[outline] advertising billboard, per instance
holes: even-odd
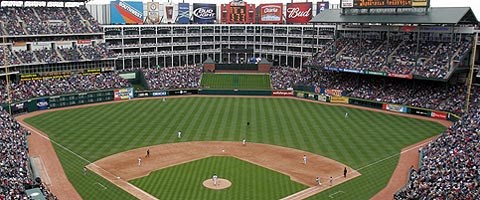
[[[163,18],[165,23],[173,23],[175,21],[174,14],[174,5],[170,3],[164,5],[164,13]]]
[[[190,18],[189,3],[178,3],[178,14],[177,23],[180,24],[189,24],[190,22]]]
[[[206,4],[194,3],[193,6],[193,13],[192,11],[193,19],[194,23],[202,24],[206,24],[215,23],[217,18],[216,13],[216,4]]]
[[[157,2],[147,2],[147,23],[152,24],[156,24],[160,23],[160,11],[159,13],[160,4]]]
[[[114,24],[143,24],[143,3],[141,2],[125,1],[112,1],[111,3],[110,1],[111,19],[111,23]]]
[[[260,4],[258,7],[259,16],[258,23],[282,23],[283,9],[283,4],[281,3],[274,3],[272,4]]]
[[[329,2],[327,1],[325,2],[317,2],[317,7],[316,14],[318,14],[325,10],[329,9]]]
[[[286,15],[286,22],[289,23],[300,23],[302,24],[307,23],[311,20],[312,16],[312,3],[310,2],[300,2],[298,3],[289,3],[287,4]]]
[[[404,8],[425,7],[429,7],[430,5],[430,0],[342,0],[341,3],[341,7],[344,8],[354,8],[358,9],[369,8]]]

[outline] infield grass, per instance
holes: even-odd
[[[271,89],[270,83],[270,79],[269,75],[247,74],[212,74],[206,73],[202,75],[201,88],[218,89]]]
[[[369,199],[386,185],[398,161],[398,154],[402,148],[442,132],[445,128],[438,123],[351,108],[324,105],[292,99],[268,98],[187,97],[174,99],[168,98],[165,103],[158,99],[133,101],[47,113],[25,120],[46,133],[49,137],[89,161],[93,162],[109,155],[135,148],[157,144],[177,142],[176,132],[182,130],[182,141],[240,141],[244,136],[249,141],[290,147],[322,155],[346,164],[360,171],[361,176],[317,195],[312,199],[330,199],[329,195],[335,194],[335,198],[346,199]],[[54,146],[69,179],[84,199],[130,199],[134,198],[98,176],[91,174],[83,176],[82,167],[88,163],[57,145]],[[209,196],[202,190],[193,189],[182,191],[189,196]],[[169,188],[157,187],[156,193],[170,193]],[[151,184],[162,184],[167,180],[159,179]],[[108,188],[104,190],[99,189],[97,181]],[[349,119],[344,118],[344,112],[349,112]],[[251,192],[246,188],[240,196]],[[250,127],[246,126],[246,121],[250,121]],[[179,199],[172,195],[170,199]],[[146,184],[144,188],[153,187]]]
[[[160,199],[192,199],[227,199],[231,200],[260,199],[278,199],[307,188],[307,186],[291,181],[289,176],[231,157],[225,157],[215,156],[160,170],[153,172],[148,176],[130,181],[133,184]],[[232,186],[222,190],[214,190],[206,188],[202,185],[203,181],[211,178],[214,173],[220,178],[224,178],[232,182]],[[200,191],[196,193],[188,192],[184,192],[189,190]],[[157,188],[164,188],[163,191]]]

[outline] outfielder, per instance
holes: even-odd
[[[180,139],[182,134],[181,131],[178,131],[177,136],[178,139]]]
[[[349,118],[348,117],[348,112],[346,112],[345,115],[345,119]]]

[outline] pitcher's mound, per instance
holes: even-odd
[[[229,180],[220,178],[217,181],[217,185],[214,185],[212,179],[208,179],[203,182],[203,186],[210,189],[220,190],[223,189],[230,187],[232,184]]]

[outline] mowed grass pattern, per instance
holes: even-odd
[[[129,181],[133,184],[160,199],[180,199],[184,200],[207,199],[227,199],[231,200],[260,199],[279,199],[288,195],[307,188],[307,186],[291,181],[290,177],[262,167],[231,157],[211,157],[153,172],[149,176]],[[214,172],[221,178],[225,178],[232,182],[232,186],[222,190],[214,190],[206,188],[202,185],[203,181],[211,178]],[[187,191],[202,191],[196,193]],[[164,188],[159,191],[158,188]]]
[[[206,73],[202,75],[201,88],[220,89],[258,89],[262,90],[271,88],[270,83],[270,79],[269,75],[245,74],[210,74]]]
[[[402,148],[419,141],[441,133],[445,128],[436,123],[421,120],[344,107],[324,105],[292,99],[200,97],[186,97],[188,98],[168,99],[165,103],[158,99],[133,101],[48,113],[25,120],[48,134],[50,138],[90,161],[94,161],[112,154],[144,146],[166,143],[179,142],[176,137],[176,132],[182,130],[182,141],[207,141],[211,140],[228,141],[239,141],[246,136],[247,141],[279,145],[303,150],[322,155],[339,161],[359,170],[363,176],[316,195],[313,199],[329,199],[328,195],[340,190],[345,192],[336,194],[336,198],[349,199],[368,199],[386,185],[398,161],[398,154]],[[128,199],[133,197],[124,192],[120,192],[112,185],[93,175],[84,177],[81,169],[87,162],[54,145],[70,180],[85,199],[106,199],[99,197],[107,196],[111,199]],[[97,181],[109,188],[99,191]],[[202,191],[190,190],[183,192],[201,195]],[[162,188],[158,188],[158,192],[170,192]],[[349,113],[349,119],[344,118],[345,111]],[[247,121],[251,123],[249,127],[245,126]]]

